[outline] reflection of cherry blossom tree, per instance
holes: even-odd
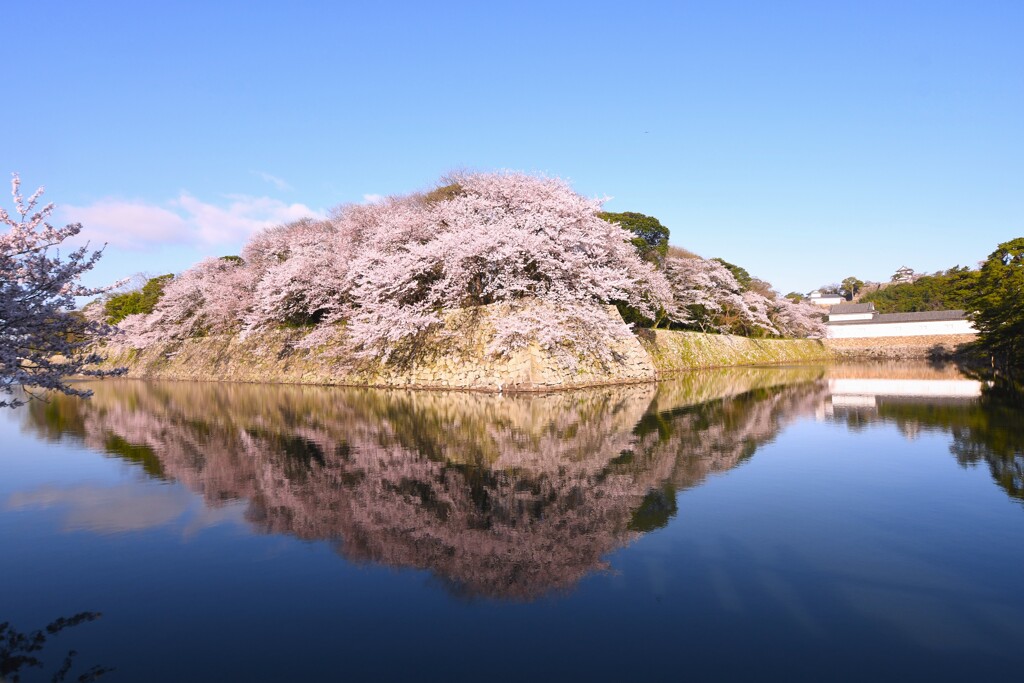
[[[340,552],[350,559],[429,569],[457,590],[476,595],[525,598],[573,586],[582,576],[603,566],[605,555],[666,520],[673,510],[657,502],[671,490],[695,485],[710,472],[728,470],[777,431],[800,397],[817,392],[816,384],[770,391],[764,402],[744,395],[747,390],[779,380],[757,373],[716,373],[703,382],[690,377],[684,385],[633,385],[532,397],[287,387],[124,382],[99,388],[93,405],[56,401],[61,426],[84,438],[88,445],[140,463],[153,475],[174,479],[203,494],[210,505],[241,499],[247,501],[247,519],[260,530],[337,543]],[[45,432],[52,423],[52,411],[35,410],[32,424]],[[803,370],[793,378],[812,377]]]

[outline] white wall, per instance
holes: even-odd
[[[854,313],[830,314],[828,318],[830,322],[843,321],[872,320],[875,316],[875,312],[868,312],[866,313]]]
[[[828,325],[827,334],[828,338],[856,338],[910,336],[941,335],[973,334],[978,333],[969,320],[946,320],[897,323],[880,323]]]

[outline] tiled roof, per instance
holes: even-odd
[[[957,320],[965,318],[965,311],[961,310],[945,310],[941,311],[930,311],[903,313],[879,314],[874,320],[874,322],[886,322],[890,323],[901,322],[930,321]]]
[[[914,322],[960,320],[966,318],[964,310],[946,310],[944,311],[933,311],[886,314],[879,314],[869,320],[828,321],[830,325],[846,325],[869,324]]]
[[[837,314],[858,314],[874,312],[874,303],[856,304],[847,303],[845,304],[839,304],[831,306],[829,310],[830,315]]]

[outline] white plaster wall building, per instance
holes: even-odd
[[[829,307],[841,304],[845,302],[845,298],[837,294],[823,294],[820,290],[816,290],[808,294],[808,301],[812,304],[825,307]]]
[[[874,310],[874,304],[842,304],[831,307],[827,323],[827,338],[863,338],[975,334],[978,332],[962,310],[934,311],[907,313],[881,314]]]

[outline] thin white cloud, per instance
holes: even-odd
[[[317,212],[302,204],[287,204],[278,200],[266,197],[253,197],[242,195],[232,195],[227,197],[231,202],[226,206],[219,206],[201,201],[187,193],[182,193],[173,204],[186,213],[189,222],[197,232],[200,242],[211,244],[225,243],[242,239],[267,226],[290,222],[307,216],[318,216]]]
[[[372,194],[364,194],[363,197],[364,202],[374,204],[382,201],[386,198],[383,195],[370,193]]]
[[[80,236],[97,245],[104,242],[126,248],[140,248],[153,243],[187,243],[191,229],[187,221],[180,215],[166,208],[139,202],[104,200],[88,206],[62,205],[59,209],[64,220],[83,224],[83,230]]]
[[[289,204],[273,198],[242,195],[228,195],[224,204],[205,202],[184,191],[177,198],[161,205],[135,201],[103,200],[87,206],[60,206],[60,220],[83,223],[81,238],[97,246],[102,243],[129,249],[139,249],[161,244],[200,245],[216,245],[241,241],[262,228],[307,217],[322,217],[321,213],[299,203]]]
[[[282,191],[288,191],[292,190],[292,186],[288,182],[281,178],[263,171],[253,171],[253,174]]]

